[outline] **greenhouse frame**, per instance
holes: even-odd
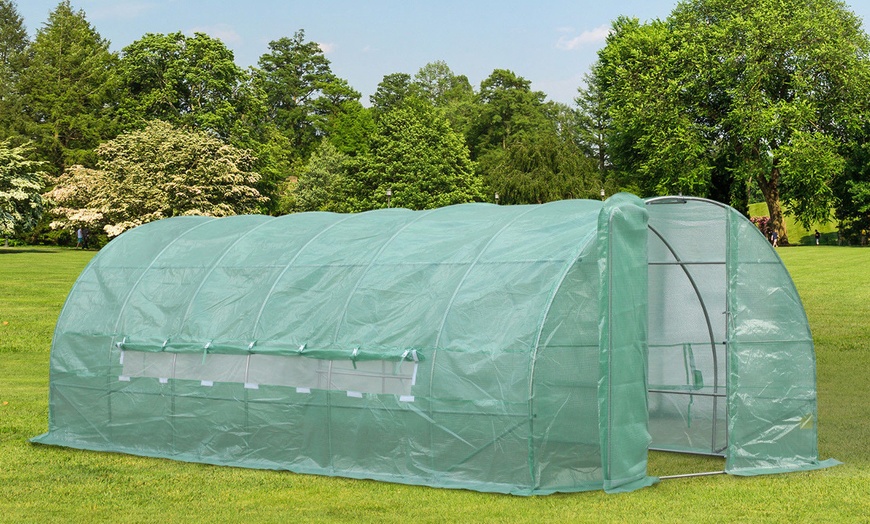
[[[604,201],[572,200],[521,206],[466,204],[424,211],[385,209],[356,214],[304,213],[283,216],[175,217],[140,226],[119,236],[96,255],[78,278],[60,314],[51,348],[48,432],[31,440],[38,443],[195,462],[524,495],[593,490],[629,491],[656,483],[647,471],[648,449],[723,456],[728,474],[749,475],[816,469],[837,463],[818,460],[815,361],[812,337],[799,296],[778,255],[754,225],[734,209],[710,200],[681,196],[647,199],[620,193]]]

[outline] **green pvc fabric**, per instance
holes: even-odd
[[[652,440],[648,430],[648,412],[646,375],[647,361],[647,235],[648,214],[642,202],[632,195],[618,194],[608,200],[598,218],[600,303],[599,400],[599,412],[603,422],[599,427],[604,473],[605,490],[609,492],[629,491],[653,484],[657,479],[647,476],[647,450]]]
[[[307,213],[282,216],[178,217],[147,224],[122,234],[97,254],[75,283],[59,318],[51,350],[49,431],[34,442],[188,461],[527,495],[590,490],[625,491],[653,483],[646,475],[645,289],[646,211],[640,199],[621,194],[605,202],[574,200],[527,206],[469,204],[424,211],[389,209],[356,214]]]
[[[815,352],[808,321],[799,296],[791,278],[775,251],[755,226],[731,209],[728,224],[728,276],[730,293],[728,299],[728,380],[729,438],[725,471],[736,476],[820,469],[840,464],[835,459],[820,461],[817,445],[817,402]]]
[[[649,222],[649,304],[649,428],[654,449],[725,456],[727,473],[749,475],[816,469],[839,464],[835,460],[818,460],[815,360],[813,341],[801,300],[780,258],[755,225],[731,207],[704,199],[663,197],[648,200]]]

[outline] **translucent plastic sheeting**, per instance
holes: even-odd
[[[352,215],[309,213],[281,217],[245,216],[227,218],[181,217],[144,225],[120,236],[99,253],[77,281],[59,319],[53,346],[49,432],[36,442],[203,462],[522,494],[623,487],[622,471],[612,480],[602,468],[602,438],[619,440],[619,424],[599,416],[600,375],[599,342],[600,309],[598,223],[601,201],[565,201],[536,206],[465,205],[420,212],[391,209]],[[607,204],[610,211],[621,207],[644,208],[635,197],[623,197]],[[635,382],[643,384],[644,364],[628,353]],[[632,482],[645,475],[645,462],[631,469]],[[633,412],[646,416],[642,397]],[[644,443],[631,457],[645,455]]]
[[[590,490],[627,491],[654,483],[645,471],[648,445],[686,451],[705,449],[727,456],[730,472],[749,474],[816,467],[814,358],[805,316],[787,273],[750,223],[729,209],[688,199],[677,205],[647,205],[631,195],[617,195],[605,202],[576,200],[529,206],[460,205],[425,211],[389,209],[352,215],[307,213],[283,216],[181,217],[154,222],[126,232],[98,253],[76,282],[61,313],[52,343],[48,432],[34,442],[189,461],[525,495]]]
[[[819,461],[817,446],[815,359],[812,337],[800,299],[785,266],[756,226],[730,207],[702,199],[666,197],[648,200],[649,224],[650,430],[654,448],[725,456],[727,473],[747,475],[816,469],[837,464],[834,460]]]
[[[647,211],[637,198],[629,195],[616,195],[607,201],[599,217],[599,262],[601,286],[600,301],[600,346],[599,413],[602,418],[601,431],[603,466],[605,470],[605,489],[609,491],[627,491],[650,485],[657,480],[646,475],[647,449],[649,445],[646,367],[647,357]]]

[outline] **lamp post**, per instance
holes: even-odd
[[[495,204],[498,205],[499,203],[499,193],[497,192],[495,192],[494,196]]]
[[[604,200],[606,195],[605,190],[602,186],[600,193],[601,200]]]
[[[392,192],[391,188],[388,188],[387,190],[386,188],[387,207],[390,208],[391,206],[391,202]]]

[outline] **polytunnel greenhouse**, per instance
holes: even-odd
[[[49,432],[32,440],[39,443],[197,462],[526,495],[591,490],[630,491],[656,482],[647,472],[648,449],[721,455],[728,473],[747,475],[814,469],[835,463],[818,461],[814,346],[800,299],[778,256],[753,224],[728,206],[696,198],[666,197],[644,201],[622,193],[604,201],[572,200],[525,206],[466,204],[425,211],[387,209],[357,214],[306,213],[283,216],[177,217],[148,224],[124,233],[96,255],[75,283],[58,320],[51,350]]]

